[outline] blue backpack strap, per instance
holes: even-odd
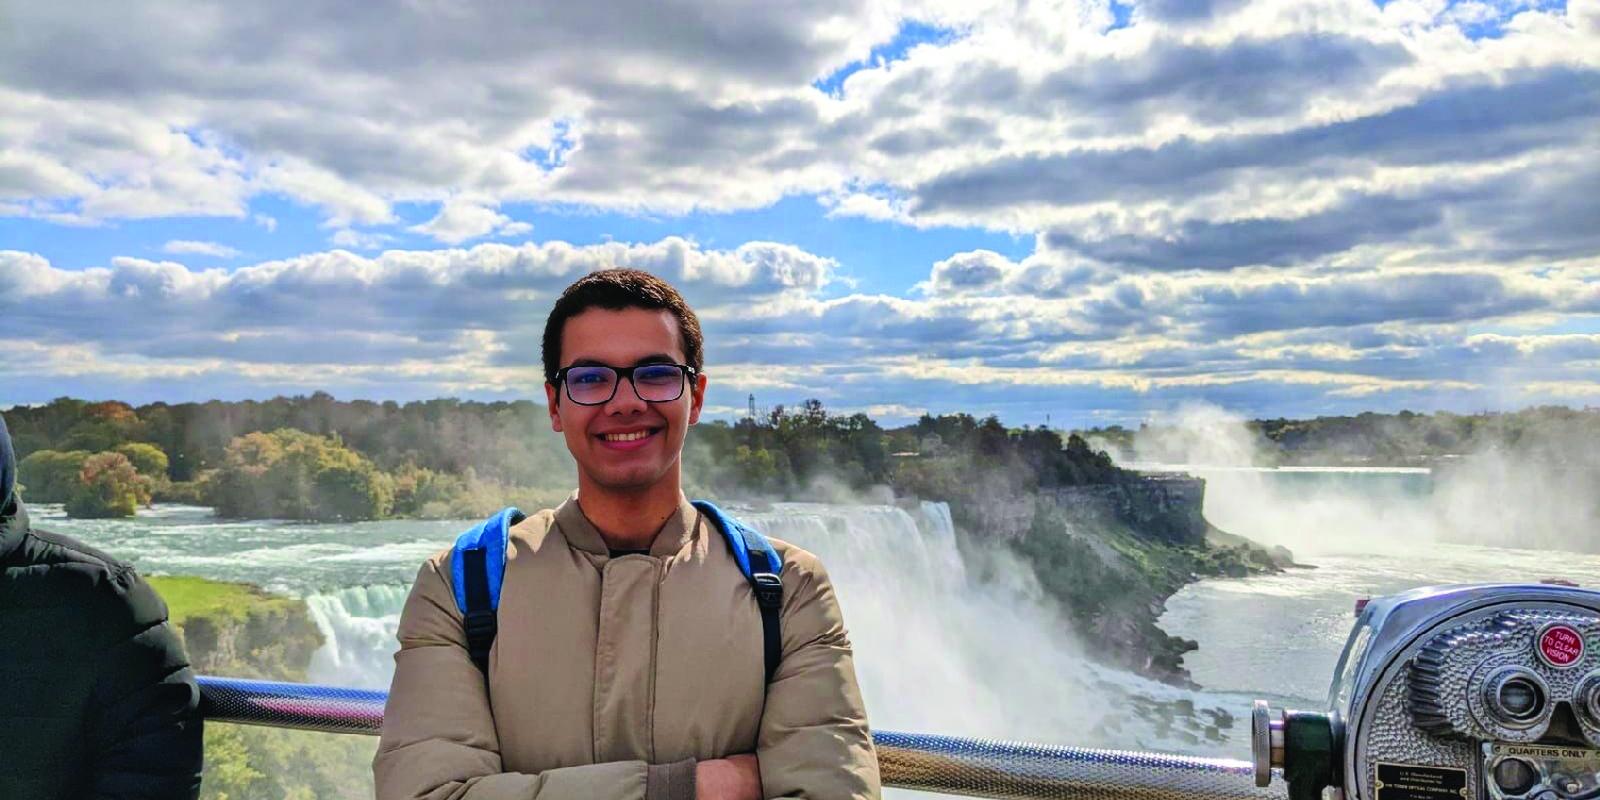
[[[762,618],[765,668],[766,681],[771,682],[781,659],[781,636],[779,617],[782,605],[783,589],[780,577],[782,561],[770,542],[759,532],[742,524],[709,501],[700,500],[692,504],[710,519],[726,540],[741,571],[749,582],[755,595]]]
[[[456,605],[463,615],[463,626],[467,639],[469,656],[487,679],[489,654],[497,633],[497,611],[504,574],[509,529],[525,519],[526,515],[514,507],[507,507],[459,536],[454,544],[451,563],[453,588]]]

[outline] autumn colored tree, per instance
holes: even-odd
[[[150,503],[151,479],[138,473],[133,464],[126,456],[115,452],[102,452],[85,459],[79,474],[79,482],[66,501],[66,511],[70,516],[89,518],[128,517],[135,515],[138,507]]]

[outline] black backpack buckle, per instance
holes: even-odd
[[[465,613],[463,621],[463,627],[469,642],[485,637],[491,637],[496,633],[497,623],[496,611],[488,609],[476,609]]]
[[[764,609],[781,609],[782,602],[783,586],[779,577],[771,573],[764,572],[751,574],[751,582],[759,606]]]

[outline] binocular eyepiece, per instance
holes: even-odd
[[[1600,800],[1600,592],[1550,585],[1510,585],[1420,589],[1364,605],[1336,668],[1325,711],[1274,711],[1258,700],[1252,715],[1253,756],[1258,785],[1266,786],[1274,769],[1282,769],[1292,800],[1314,800],[1330,789],[1335,800]]]

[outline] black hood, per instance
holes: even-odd
[[[3,417],[0,417],[0,563],[4,561],[17,547],[29,529],[28,515],[15,495],[16,477],[15,455]]]
[[[16,470],[15,455],[3,415],[0,415],[0,515],[6,514],[10,507],[16,480]]]

